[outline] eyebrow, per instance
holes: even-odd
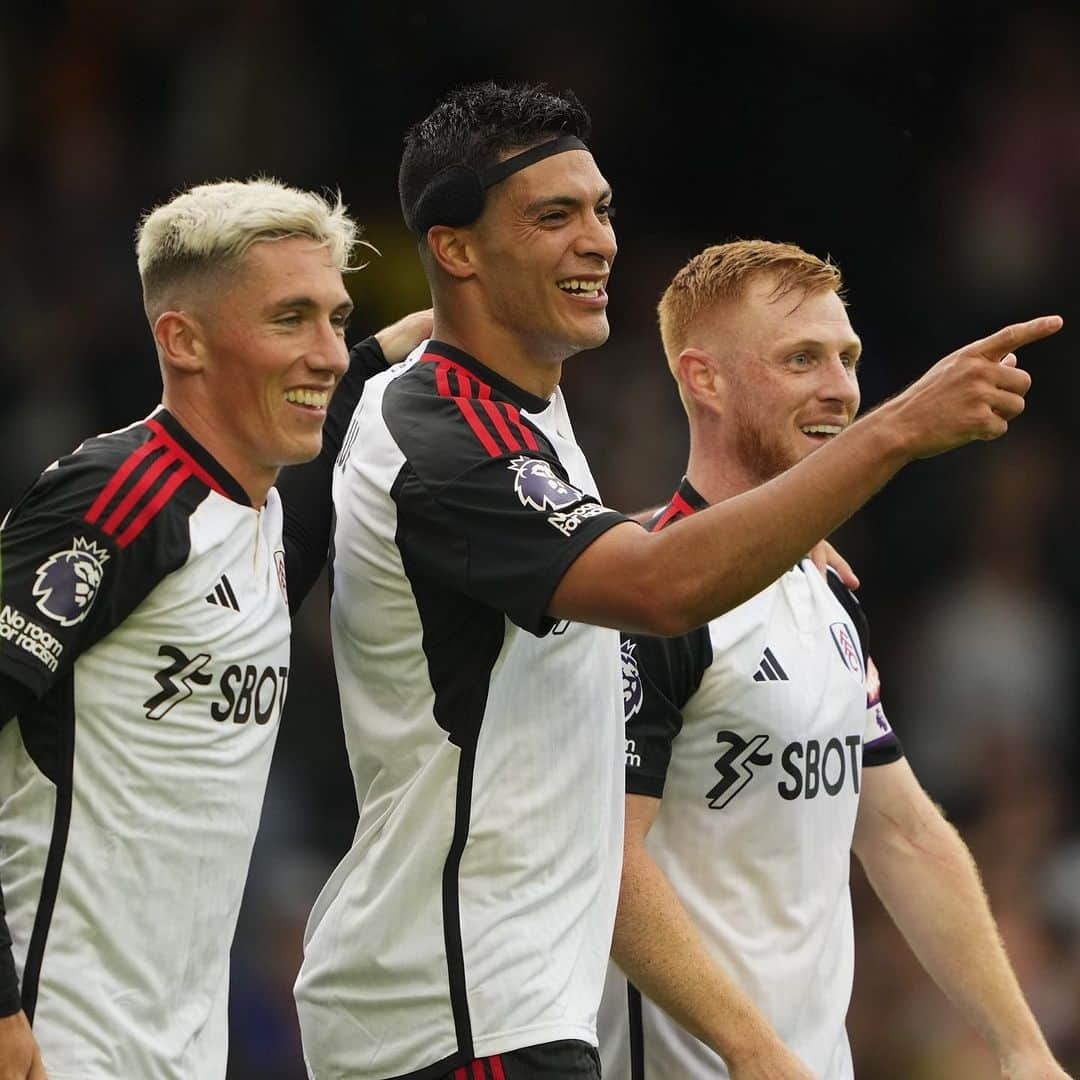
[[[566,195],[551,196],[539,198],[529,203],[525,208],[525,213],[530,215],[544,209],[555,207],[561,207],[569,209],[575,209],[585,204],[586,200],[578,197]],[[593,205],[612,197],[612,190],[609,185],[601,191],[596,198]]]
[[[298,296],[283,299],[270,304],[267,309],[268,314],[291,309],[299,309],[307,311],[316,310],[321,306],[313,298],[306,296]],[[347,298],[333,308],[334,313],[345,311],[350,312],[355,308],[351,298]]]
[[[801,339],[796,341],[782,343],[780,350],[785,354],[801,351],[819,351],[826,345],[823,341],[816,339]],[[849,353],[853,352],[858,358],[862,352],[862,344],[860,339],[852,338],[845,342],[840,351]]]

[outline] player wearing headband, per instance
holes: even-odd
[[[777,481],[654,536],[601,503],[557,386],[564,360],[607,339],[607,283],[616,251],[609,186],[586,146],[589,118],[576,99],[535,88],[483,85],[453,92],[407,135],[399,179],[404,216],[416,232],[435,307],[433,339],[406,363],[368,381],[333,474],[336,515],[332,631],[346,736],[360,807],[355,842],[321,894],[309,923],[297,996],[308,1067],[316,1078],[459,1080],[597,1077],[595,1026],[617,900],[623,816],[621,662],[616,628],[678,634],[732,607],[776,578],[910,459],[1001,432],[1022,407],[1027,375],[996,363],[1013,346],[1056,330],[1055,319],[1014,328],[945,360],[905,394]]]

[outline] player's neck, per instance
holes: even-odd
[[[462,320],[448,318],[436,311],[432,334],[433,338],[463,350],[520,388],[537,397],[549,400],[560,382],[563,359],[552,357],[541,357],[517,336],[489,320],[476,319],[465,325]]]
[[[167,391],[163,395],[162,404],[191,437],[244,489],[253,507],[261,508],[266,501],[269,490],[276,480],[279,470],[255,465],[248,460],[238,446],[234,446],[222,432],[225,425],[194,403],[170,396]]]
[[[702,498],[711,505],[732,498],[760,485],[760,479],[728,453],[708,444],[706,440],[695,439],[692,432],[690,453],[686,471],[687,480]]]

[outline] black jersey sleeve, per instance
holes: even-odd
[[[69,678],[76,658],[119,625],[166,575],[183,563],[191,547],[187,524],[190,510],[207,492],[198,481],[183,481],[170,491],[147,450],[146,433],[133,428],[119,437],[93,440],[43,473],[0,526],[0,725],[23,716],[60,681]],[[18,983],[0,894],[0,1015],[11,1015],[21,1008]],[[166,506],[173,499],[183,509],[179,514]]]
[[[564,573],[585,548],[610,527],[630,520],[574,486],[547,437],[506,402],[494,399],[473,401],[430,393],[431,364],[391,382],[382,399],[383,420],[406,460],[390,492],[398,508],[398,542],[414,566],[437,582],[505,613],[516,625],[536,635],[546,634],[556,623],[546,614],[551,597]]]
[[[399,509],[398,537],[403,549],[426,573],[475,600],[502,611],[518,626],[541,637],[556,624],[547,612],[551,597],[565,572],[582,551],[606,530],[628,519],[575,488],[558,459],[532,452],[490,458],[443,482],[422,478],[415,469],[404,469],[391,493]],[[532,485],[557,492],[555,505],[545,504],[541,495],[534,498]]]
[[[712,661],[712,650],[707,628],[702,627],[676,638],[661,638],[642,635],[623,636],[622,657],[625,733],[626,789],[628,793],[662,798],[673,743],[682,729],[682,710],[699,687],[704,673]]]
[[[870,635],[869,622],[864,609],[854,594],[844,585],[834,570],[828,569],[827,581],[835,596],[852,619],[858,633],[864,659],[867,716],[863,739],[863,767],[872,767],[892,763],[904,756],[903,748],[886,715],[881,699],[881,686],[879,673],[870,652]]]
[[[334,393],[324,427],[322,452],[313,461],[289,467],[281,472],[277,484],[283,507],[283,528],[290,611],[295,615],[326,563],[333,523],[331,488],[332,469],[367,378],[386,369],[387,363],[377,339],[371,335],[352,348],[348,370]]]
[[[0,729],[10,720],[25,711],[34,701],[34,697],[31,691],[15,678],[0,672]]]
[[[191,548],[187,517],[208,491],[198,480],[189,480],[170,492],[148,457],[142,459],[136,442],[104,439],[93,441],[47,470],[8,515],[0,529],[0,673],[25,687],[36,700],[44,696],[52,684],[69,672],[77,657],[121,623],[164,577],[182,564]],[[137,500],[124,493],[138,491]]]

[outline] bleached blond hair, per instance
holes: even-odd
[[[349,261],[360,236],[357,224],[349,217],[339,193],[333,203],[315,193],[290,187],[272,178],[261,177],[246,181],[229,180],[194,186],[146,213],[136,231],[136,251],[146,310],[151,322],[176,286],[235,267],[250,247],[257,242],[304,236],[327,248],[332,264],[343,272],[353,269]]]
[[[836,291],[843,300],[843,283],[839,268],[827,258],[822,259],[793,244],[754,239],[737,241],[708,247],[690,260],[674,277],[658,304],[660,331],[670,371],[678,379],[679,356],[688,345],[692,327],[720,303],[740,300],[750,283],[763,277],[772,277],[776,283],[771,296],[776,299],[796,290],[812,293],[822,290]]]

